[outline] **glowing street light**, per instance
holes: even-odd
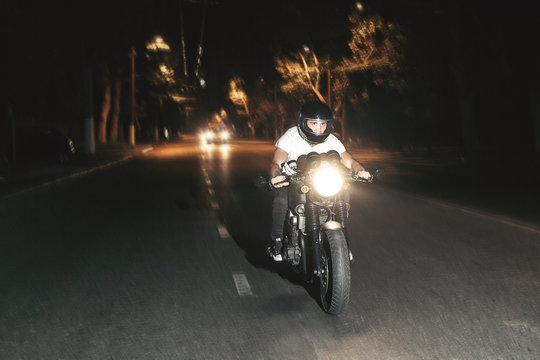
[[[161,51],[170,52],[170,46],[165,42],[161,36],[157,35],[158,36],[155,36],[153,40],[146,43],[145,45],[147,50],[150,51],[157,52]]]

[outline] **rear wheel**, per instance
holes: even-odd
[[[349,301],[350,289],[350,270],[349,253],[345,233],[343,229],[325,230],[321,232],[321,265],[320,288],[321,302],[324,310],[330,314],[338,314],[344,311]]]

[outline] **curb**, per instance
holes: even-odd
[[[5,193],[0,193],[0,199],[6,199],[32,191],[36,189],[50,186],[54,184],[58,184],[68,180],[73,179],[123,163],[135,157],[139,153],[146,153],[153,150],[154,146],[145,146],[143,147],[131,149],[131,154],[122,156],[114,156],[100,163],[89,165],[84,165],[70,173],[58,175],[52,175],[52,179],[44,180],[36,180],[34,184],[32,184],[32,180],[28,180],[30,176],[26,177],[24,176],[11,182],[6,177],[0,177],[0,186],[4,185],[15,184],[27,181],[31,184],[27,186],[22,186],[18,189],[10,190],[5,188]],[[106,152],[101,152],[101,155],[106,154]]]

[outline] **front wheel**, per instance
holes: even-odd
[[[324,310],[330,314],[339,314],[344,311],[349,301],[350,289],[350,264],[348,247],[344,229],[337,229],[335,230],[323,230],[321,233],[321,265],[320,288],[321,302]]]

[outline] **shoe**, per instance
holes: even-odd
[[[282,243],[280,238],[278,238],[274,240],[274,245],[268,246],[267,251],[268,255],[275,261],[280,263],[283,259],[281,252],[282,247]]]

